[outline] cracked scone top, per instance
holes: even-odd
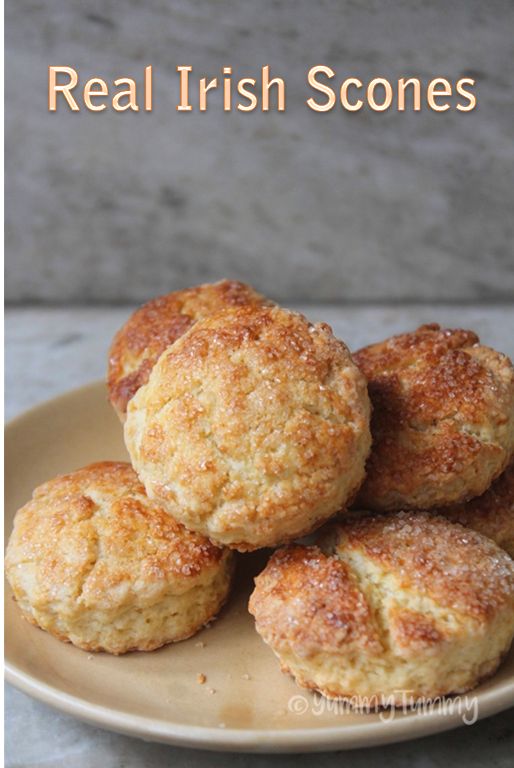
[[[373,446],[368,462],[366,479],[359,493],[357,505],[363,508],[381,511],[405,509],[427,509],[461,502],[482,494],[507,466],[514,452],[514,370],[508,357],[479,343],[478,337],[471,331],[442,329],[436,324],[422,326],[416,331],[393,337],[354,353],[355,361],[368,380],[373,412],[371,426]]]
[[[197,323],[158,359],[149,380],[129,403],[124,438],[134,466],[150,495],[186,526],[222,544],[244,551],[276,545],[312,530],[343,507],[356,492],[364,476],[365,461],[370,448],[369,404],[365,381],[343,343],[335,338],[327,324],[310,324],[302,315],[279,308],[244,307],[225,311]]]
[[[403,691],[414,697],[434,697],[468,690],[495,672],[514,636],[514,561],[493,542],[476,532],[427,513],[393,513],[386,516],[367,517],[331,526],[323,531],[317,546],[294,546],[274,552],[263,572],[257,577],[249,608],[256,621],[256,630],[277,655],[285,672],[290,672],[301,686],[316,689],[328,697],[374,697],[377,705],[402,704]]]
[[[152,650],[168,643],[189,637],[215,616],[228,595],[232,568],[232,554],[215,546],[205,538],[186,530],[147,498],[142,485],[130,465],[123,462],[100,462],[54,479],[39,486],[28,503],[18,511],[6,553],[6,574],[17,602],[27,620],[63,640],[90,651],[106,651],[117,654],[133,650]]]
[[[223,280],[213,284],[203,284],[187,289],[177,291],[152,299],[136,310],[114,337],[109,353],[107,382],[110,400],[121,420],[124,420],[128,402],[139,388],[148,380],[151,371],[162,352],[182,335],[196,322],[223,309],[249,304],[262,305],[271,303],[247,284],[231,280]]]

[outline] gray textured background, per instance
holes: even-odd
[[[377,300],[498,300],[514,296],[513,216],[514,162],[513,3],[500,1],[358,2],[336,0],[239,3],[235,0],[137,1],[11,0],[7,6],[7,299],[12,302],[133,302],[178,287],[227,275],[249,280],[276,298],[300,301]],[[337,107],[327,115],[311,112],[303,102],[311,93],[304,79],[309,66],[325,62],[336,70],[339,82],[349,75],[372,76],[476,77],[479,107],[472,113],[347,113]],[[195,73],[218,74],[220,66],[231,63],[240,77],[265,64],[286,78],[288,104],[286,113],[224,113],[215,105],[205,114],[177,114],[178,79],[174,67],[192,63]],[[150,62],[155,68],[155,110],[152,114],[47,112],[47,65],[71,64],[84,76],[138,76]]]

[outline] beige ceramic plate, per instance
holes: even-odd
[[[240,558],[235,593],[216,623],[190,640],[150,653],[134,653],[118,658],[103,654],[90,654],[63,643],[23,621],[8,589],[6,593],[6,657],[7,679],[23,691],[63,711],[94,724],[150,740],[211,749],[250,751],[309,751],[348,748],[398,741],[462,725],[463,715],[485,717],[514,704],[514,655],[513,651],[495,677],[475,691],[476,701],[454,703],[453,712],[439,709],[426,713],[349,714],[324,705],[322,700],[296,687],[292,680],[280,673],[275,657],[256,634],[246,607],[253,575],[264,563],[263,553]],[[121,426],[108,404],[104,385],[98,383],[73,391],[28,412],[8,425],[6,439],[6,536],[10,533],[14,511],[28,499],[34,487],[48,478],[100,459],[126,459]],[[196,681],[200,672],[208,677],[204,686]]]

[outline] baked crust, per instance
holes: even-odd
[[[292,673],[300,685],[313,688],[330,697],[372,697],[381,702],[402,704],[404,692],[428,698],[468,690],[496,669],[511,643],[514,632],[514,561],[488,538],[438,516],[417,512],[368,517],[332,525],[322,531],[317,546],[285,548],[274,553],[263,572],[257,577],[248,608],[256,620],[256,629],[279,658],[283,669]]]
[[[246,307],[225,311],[199,322],[161,356],[147,383],[129,403],[124,438],[133,464],[149,494],[187,527],[210,537],[214,541],[244,551],[278,544],[314,529],[336,512],[354,495],[364,476],[364,465],[370,447],[369,406],[365,380],[354,364],[346,346],[335,338],[326,324],[311,325],[302,315],[278,308]]]
[[[511,463],[505,471],[491,486],[485,493],[466,503],[440,508],[437,512],[452,521],[473,529],[493,540],[514,558],[514,463]]]
[[[514,371],[510,360],[504,355],[480,344],[476,334],[463,330],[445,330],[434,324],[420,327],[417,331],[396,336],[358,351],[353,357],[369,382],[369,392],[373,407],[372,424],[373,446],[367,467],[367,475],[355,506],[381,511],[404,509],[427,509],[468,500],[483,493],[508,465],[514,453]]]
[[[122,462],[100,462],[44,483],[35,490],[32,499],[18,511],[6,553],[6,572],[15,597],[26,618],[61,639],[88,650],[104,650],[117,654],[132,650],[149,650],[192,635],[216,614],[228,594],[232,564],[232,554],[215,546],[207,539],[187,530],[147,498],[143,487],[130,465]]]
[[[162,352],[181,336],[197,321],[228,307],[235,307],[247,304],[268,305],[272,303],[246,284],[231,280],[223,280],[213,284],[203,284],[152,299],[136,310],[114,337],[109,354],[107,381],[110,399],[120,418],[124,420],[128,402],[142,385],[147,382],[151,371]]]

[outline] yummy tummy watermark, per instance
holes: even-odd
[[[479,714],[478,700],[476,696],[458,695],[451,697],[434,697],[430,698],[417,696],[406,690],[397,690],[392,695],[366,696],[354,696],[343,699],[331,700],[317,693],[308,697],[298,693],[288,700],[288,710],[292,713],[300,716],[309,713],[315,716],[320,716],[330,712],[336,716],[357,713],[361,714],[378,713],[381,721],[390,722],[394,720],[398,714],[415,714],[421,716],[436,714],[444,716],[460,716],[464,725],[472,725],[478,720]]]

